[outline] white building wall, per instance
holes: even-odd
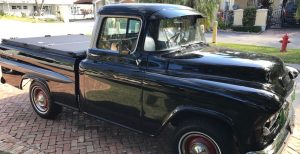
[[[2,10],[6,13],[10,15],[21,16],[22,14],[23,13],[27,15],[25,16],[29,16],[33,14],[33,5],[31,4],[19,4],[11,3],[9,4],[0,4],[1,5],[0,10]]]
[[[94,18],[94,6],[91,4],[74,4],[71,8],[71,15],[70,19],[89,19]],[[83,12],[84,11],[90,12],[88,14],[84,15]]]
[[[25,12],[26,16],[33,16],[34,12],[34,8],[35,4],[17,3],[8,3],[6,4],[0,4],[0,10],[2,10],[7,14],[17,16],[21,16],[23,12],[24,14]],[[58,10],[57,7],[58,5],[53,5],[46,4],[43,6],[48,8],[48,10],[44,10],[44,15],[56,15]],[[67,5],[59,5],[60,6],[69,6]]]
[[[220,8],[219,6],[220,10],[223,10],[223,12],[226,8],[227,3],[229,7],[229,10],[233,10],[234,0],[221,0],[220,4]]]
[[[45,0],[44,3],[45,4],[60,4],[69,5],[73,4],[73,0]],[[35,4],[35,0],[0,0],[0,3],[16,3]],[[40,2],[43,0],[38,0],[38,2]]]
[[[11,15],[20,16],[24,13],[27,15],[25,16],[32,16],[34,12],[35,0],[0,0],[0,10],[1,10],[6,13]],[[71,13],[71,9],[69,8],[73,5],[73,1],[75,0],[45,0],[44,2],[44,6],[48,6],[49,10],[48,11],[44,11],[44,15],[58,15],[58,11],[62,10],[63,7],[63,15],[67,17],[63,17],[63,19],[68,19]],[[39,4],[42,0],[38,0]],[[11,7],[14,6],[13,8]],[[26,8],[27,6],[27,10]]]

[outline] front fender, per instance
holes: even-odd
[[[163,123],[160,129],[161,130],[170,122],[179,118],[184,115],[197,116],[195,115],[201,116],[205,116],[206,118],[210,118],[215,119],[224,123],[226,123],[234,132],[235,128],[234,123],[232,119],[225,115],[221,113],[215,111],[197,107],[189,106],[180,106],[176,108],[165,118]]]
[[[179,123],[187,119],[181,119],[184,118],[189,118],[185,116],[187,116],[192,117],[194,121],[196,117],[197,118],[205,118],[209,119],[214,120],[223,124],[229,128],[230,129],[234,139],[236,145],[239,146],[240,140],[239,135],[238,137],[237,130],[235,124],[231,118],[221,113],[211,110],[197,107],[191,106],[180,106],[175,109],[165,118],[163,123],[161,127],[155,136],[159,135],[168,124],[175,121]]]

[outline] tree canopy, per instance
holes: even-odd
[[[140,2],[157,3],[161,3],[178,4],[188,6],[193,8],[205,15],[206,17],[203,21],[203,23],[207,28],[211,26],[211,20],[213,20],[215,18],[220,1],[221,0],[140,0]]]

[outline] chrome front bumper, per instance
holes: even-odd
[[[284,125],[281,130],[274,139],[273,143],[266,147],[265,149],[258,151],[247,152],[246,154],[280,154],[284,148],[287,144],[288,139],[290,135],[293,131],[295,119],[295,114],[293,104],[290,104],[289,112],[288,117],[285,124]]]

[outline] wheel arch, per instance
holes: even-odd
[[[28,79],[32,80],[31,81],[30,85],[31,84],[34,82],[39,82],[43,84],[48,90],[50,93],[49,85],[48,87],[47,80],[43,78],[36,75],[30,74],[25,74],[24,76],[23,74],[20,84],[20,89],[23,89],[24,88],[23,84],[24,80]]]
[[[166,117],[160,129],[156,135],[159,135],[162,131],[168,124],[177,125],[181,122],[185,120],[194,120],[200,118],[204,119],[203,118],[216,121],[223,124],[229,128],[232,133],[236,141],[237,139],[238,141],[238,136],[236,133],[236,127],[232,119],[229,117],[221,113],[211,110],[195,107],[187,106],[189,107],[178,107]]]

